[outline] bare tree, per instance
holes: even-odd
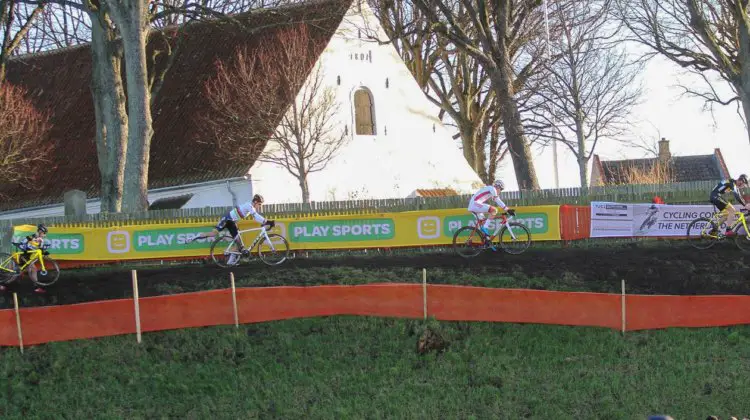
[[[648,48],[646,58],[658,54],[697,75],[706,85],[704,91],[682,86],[687,93],[704,99],[708,108],[714,104],[727,105],[736,102],[742,107],[749,138],[750,131],[750,77],[750,19],[747,0],[617,0],[620,17],[630,30],[633,40]],[[719,80],[730,86],[732,93],[727,97],[721,97]]]
[[[491,85],[503,114],[503,125],[520,189],[539,189],[538,181],[517,101],[518,86],[523,86],[530,76],[539,69],[543,53],[528,42],[540,34],[544,23],[542,15],[536,10],[541,3],[536,0],[499,0],[491,3],[480,0],[413,0],[413,4],[428,18],[434,31],[477,60],[488,74]],[[513,65],[519,55],[524,55],[526,60],[519,72]]]
[[[624,49],[616,45],[619,26],[611,27],[610,0],[600,0],[580,3],[569,10],[553,7],[551,14],[561,27],[561,36],[553,41],[551,46],[556,52],[557,59],[545,65],[545,73],[539,77],[540,85],[535,94],[537,103],[532,111],[546,131],[539,130],[539,136],[548,141],[558,141],[568,147],[577,160],[581,187],[586,188],[589,184],[587,171],[588,163],[600,141],[620,140],[629,129],[629,113],[639,100],[641,89],[636,80],[642,67],[638,62],[630,62]]]
[[[492,183],[496,172],[489,167],[496,168],[497,162],[492,159],[493,149],[490,144],[491,128],[500,114],[496,112],[495,95],[489,84],[489,76],[478,60],[463,50],[455,47],[447,38],[438,36],[431,28],[431,23],[422,12],[406,0],[375,0],[373,9],[389,39],[383,41],[372,28],[365,28],[368,37],[382,43],[389,42],[393,44],[429,100],[441,109],[440,118],[447,114],[459,132],[454,138],[460,137],[465,159],[485,183]]]
[[[309,51],[321,50],[310,37],[307,29],[303,27],[279,30],[259,48],[251,51],[246,47],[238,49],[232,64],[218,63],[216,77],[206,84],[207,96],[211,107],[219,116],[205,119],[221,150],[237,150],[237,159],[248,160],[258,156],[260,149],[268,143],[258,159],[283,167],[299,181],[303,203],[309,203],[310,199],[308,176],[323,170],[349,138],[337,127],[336,118],[339,107],[333,90],[325,85],[319,65],[313,68],[314,60]]]
[[[36,177],[47,172],[38,166],[46,163],[50,147],[47,141],[48,131],[48,115],[36,109],[26,97],[26,93],[24,89],[6,83],[0,89],[0,185],[6,185],[23,180],[26,185],[31,187]]]
[[[46,3],[41,1],[33,8],[26,7],[26,5],[17,0],[0,0],[0,28],[2,28],[2,46],[0,50],[0,85],[4,82],[5,78],[7,62],[9,58],[21,45],[32,25],[44,9]]]
[[[177,21],[183,29],[190,21],[209,16],[222,16],[223,12],[212,10],[212,6],[233,8],[228,0],[213,0],[208,2],[127,0],[50,0],[50,4],[62,6],[61,10],[73,10],[83,12],[88,16],[93,64],[92,94],[94,98],[97,133],[97,147],[102,184],[102,211],[138,211],[147,209],[148,174],[152,128],[151,107],[167,72],[178,53],[179,46],[173,49],[178,30],[161,31],[163,50],[155,49],[155,54],[147,55],[146,46],[152,33],[152,24],[168,25]],[[165,53],[169,56],[166,66],[157,74],[149,73],[149,62],[152,68],[157,56]],[[250,7],[259,2],[250,0],[242,3],[242,7]],[[39,0],[15,0],[23,3],[34,4]],[[77,29],[86,30],[86,25],[78,25]],[[271,4],[261,0],[262,5]],[[64,42],[71,38],[62,37]]]
[[[273,163],[284,168],[299,181],[303,203],[309,203],[310,197],[308,178],[310,174],[323,170],[348,139],[343,130],[338,127],[335,120],[339,107],[332,89],[323,85],[323,78],[320,68],[315,68],[299,94],[299,98],[293,101],[288,111],[283,117],[279,126],[271,137],[269,146],[260,157],[261,161]]]
[[[23,41],[22,45],[19,49],[21,53],[34,53],[77,45],[91,41],[91,22],[87,13],[80,6],[85,4],[69,4],[47,3],[40,15],[33,23]],[[36,6],[25,4],[26,9]]]
[[[128,145],[128,116],[126,105],[125,89],[121,74],[123,58],[122,45],[117,39],[117,33],[111,20],[106,12],[91,3],[85,3],[86,11],[91,21],[91,37],[92,71],[91,89],[94,106],[94,116],[96,124],[95,140],[100,174],[100,206],[103,213],[121,211],[124,188],[125,158]]]

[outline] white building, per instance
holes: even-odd
[[[317,27],[332,25],[325,38],[317,63],[324,76],[324,85],[333,89],[341,108],[337,120],[341,130],[346,133],[347,143],[322,171],[310,174],[308,181],[311,201],[407,197],[417,189],[450,188],[460,193],[469,193],[481,181],[465,160],[457,142],[437,117],[439,109],[428,100],[391,44],[379,44],[368,39],[367,34],[376,33],[381,40],[387,38],[366,1],[347,2],[326,0],[272,10],[269,17],[258,19],[254,24],[268,26],[269,18],[301,22],[316,13],[327,21],[315,20]],[[301,202],[301,191],[297,179],[284,168],[271,163],[257,161],[237,162],[232,160],[232,150],[220,151],[225,160],[210,158],[215,151],[196,121],[198,113],[204,115],[201,83],[211,74],[216,58],[233,50],[238,42],[254,43],[256,35],[236,34],[223,27],[210,24],[193,30],[200,42],[192,42],[181,51],[187,58],[178,57],[168,75],[153,114],[154,126],[150,165],[149,198],[152,208],[199,208],[209,206],[231,206],[248,199],[255,193],[262,193],[268,203]],[[66,106],[56,105],[63,100],[42,102],[55,108],[53,138],[57,163],[40,191],[10,190],[14,200],[0,204],[0,219],[63,215],[62,195],[66,190],[77,189],[88,192],[88,213],[98,213],[98,173],[93,136],[94,118],[89,84],[90,70],[88,45],[14,60],[9,67],[9,81],[39,92],[40,99],[50,95],[67,99]],[[87,127],[71,134],[69,124],[81,115],[87,116],[79,124]],[[60,75],[60,68],[68,68],[74,75]],[[46,70],[58,77],[40,79]],[[264,36],[276,29],[263,29]],[[38,76],[30,76],[30,66]]]

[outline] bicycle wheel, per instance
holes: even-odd
[[[29,266],[27,270],[30,278],[37,286],[43,287],[50,286],[58,280],[60,273],[58,262],[48,257],[44,257],[44,268],[47,270],[42,270],[42,265],[39,259],[35,259]],[[33,272],[36,272],[36,280],[34,280]]]
[[[700,250],[704,250],[713,246],[717,242],[717,237],[711,236],[710,233],[713,229],[718,233],[718,228],[715,222],[708,218],[702,217],[694,220],[688,225],[687,232],[687,239],[691,246]]]
[[[286,239],[282,236],[278,234],[268,234],[268,239],[264,239],[258,247],[259,258],[266,264],[272,266],[278,265],[284,262],[287,258],[289,254],[289,245]]]
[[[486,237],[484,233],[472,226],[465,226],[455,231],[453,238],[453,248],[462,258],[473,258],[480,254],[485,248]],[[466,239],[458,238],[465,235]]]
[[[6,284],[11,282],[14,280],[21,274],[17,272],[18,266],[10,254],[6,253],[0,253],[0,284]]]
[[[218,266],[223,268],[227,268],[235,266],[239,263],[239,256],[233,264],[228,264],[228,258],[232,255],[241,255],[237,252],[235,244],[233,250],[229,251],[227,249],[234,240],[228,235],[219,235],[212,243],[210,249],[210,255],[214,263]]]
[[[498,241],[501,248],[506,252],[510,254],[517,255],[523,253],[531,245],[531,234],[528,228],[523,224],[515,222],[508,222],[501,230],[498,237]]]

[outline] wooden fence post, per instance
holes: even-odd
[[[426,279],[427,277],[426,268],[423,268],[423,319],[426,320],[427,318],[427,284]]]
[[[139,298],[138,287],[137,274],[136,270],[131,270],[132,278],[132,282],[134,301],[135,314],[135,318],[137,338],[137,342],[141,344],[141,325],[139,305]]]
[[[15,311],[16,320],[18,336],[20,348],[22,355],[24,351],[23,344],[22,330],[20,317],[19,306],[16,292],[14,291],[13,296]]]
[[[622,318],[621,323],[621,331],[623,335],[625,334],[626,326],[626,300],[625,285],[625,281],[623,278],[622,282],[621,303],[621,314]]]
[[[233,306],[233,311],[234,317],[235,327],[238,328],[238,310],[236,298],[236,295],[235,280],[233,272],[230,272],[230,279],[232,296]]]

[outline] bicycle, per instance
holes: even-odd
[[[268,231],[272,229],[275,224],[249,229],[239,231],[234,239],[228,234],[219,235],[212,243],[210,249],[210,255],[214,263],[219,266],[225,268],[231,267],[239,264],[240,260],[244,257],[251,257],[253,248],[257,248],[257,253],[261,261],[270,266],[275,266],[284,262],[289,256],[289,245],[287,240],[281,235],[273,233],[269,235]],[[241,234],[252,231],[260,231],[250,246],[246,248]],[[221,254],[217,255],[216,250],[224,246],[219,244],[223,241],[229,241],[228,245]],[[239,257],[235,263],[228,265],[226,259],[233,255],[238,255]],[[283,253],[278,261],[273,260],[271,257],[279,253]],[[239,252],[235,245],[237,242],[241,245],[243,252]],[[270,253],[266,251],[270,248]],[[274,243],[281,246],[275,246]]]
[[[51,244],[45,244],[39,249],[27,251],[21,249],[21,243],[11,242],[19,250],[11,254],[5,253],[0,253],[0,284],[7,284],[12,282],[21,275],[28,268],[29,276],[34,283],[40,287],[45,287],[50,286],[58,280],[60,272],[58,263],[46,255],[49,255],[48,249]],[[36,269],[36,276],[32,276],[32,271]],[[25,261],[22,264],[22,257]],[[44,277],[43,281],[40,276]]]
[[[700,250],[704,250],[727,238],[721,231],[718,221],[719,217],[724,216],[728,213],[726,209],[718,212],[714,211],[710,217],[700,217],[695,219],[688,225],[687,232],[688,241],[694,247]],[[743,251],[750,251],[750,231],[747,224],[746,215],[750,213],[748,210],[743,208],[738,212],[738,216],[736,220],[730,228],[731,231],[735,233],[734,237],[736,246]],[[744,228],[744,234],[738,233],[740,227]],[[696,235],[698,237],[693,239]]]
[[[503,213],[492,219],[501,221],[496,223],[496,228],[493,234],[489,238],[482,228],[484,221],[479,219],[477,213],[472,212],[476,220],[473,226],[471,225],[462,227],[455,232],[453,238],[453,248],[459,255],[465,258],[470,258],[475,257],[485,250],[490,249],[496,250],[496,245],[492,242],[498,237],[498,244],[503,251],[509,254],[517,255],[523,253],[531,245],[531,234],[528,228],[520,222],[512,222],[514,216],[508,217],[508,213]],[[459,236],[468,235],[467,241],[459,244]],[[516,242],[521,246],[517,249],[511,247]],[[508,241],[505,240],[505,233],[509,234]],[[476,242],[472,242],[475,237],[479,240]],[[525,234],[525,239],[518,239]]]

